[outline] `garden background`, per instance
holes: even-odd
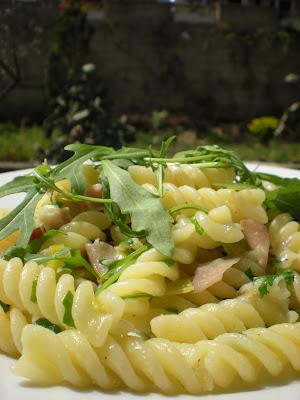
[[[0,170],[7,170],[30,166],[47,157],[52,163],[62,160],[66,155],[62,148],[68,143],[76,141],[118,146],[126,145],[155,146],[170,135],[177,135],[175,150],[184,149],[199,144],[216,143],[235,150],[243,159],[277,163],[300,168],[300,0],[236,0],[232,1],[188,0],[102,0],[92,1],[0,0]]]

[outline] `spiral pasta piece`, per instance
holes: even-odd
[[[177,218],[177,221],[173,228],[173,234],[175,245],[175,249],[180,248],[182,242],[184,247],[187,243],[187,241],[192,251],[192,246],[203,249],[213,249],[217,247],[222,243],[226,244],[229,243],[236,243],[243,239],[244,235],[241,229],[240,224],[232,222],[232,217],[229,208],[226,206],[222,206],[212,210],[207,214],[201,211],[197,212],[194,217],[196,221],[203,231],[201,234],[197,233],[195,226],[188,217],[181,216]],[[192,260],[187,263],[191,263],[194,260]],[[175,257],[176,255],[176,249],[175,251]]]
[[[106,237],[105,233],[102,231],[109,228],[111,224],[111,220],[108,215],[101,211],[95,210],[88,210],[78,214],[69,222],[59,227],[61,234],[57,234],[46,240],[41,248],[45,249],[52,245],[61,244],[72,248],[76,248],[80,249],[82,253],[85,253],[85,245],[92,242],[96,239],[100,239],[101,241],[105,241]]]
[[[164,182],[170,183],[176,186],[188,185],[197,189],[203,187],[210,187],[215,182],[231,182],[234,180],[235,176],[234,170],[230,168],[226,169],[221,168],[201,169],[194,165],[182,164],[184,165],[170,164],[164,170]],[[153,185],[157,185],[157,179],[151,167],[140,166],[138,165],[133,165],[128,168],[128,171],[135,182],[141,185],[148,183]]]
[[[12,306],[6,313],[3,309],[0,304],[0,350],[7,354],[11,356],[18,356],[21,354],[22,350],[21,336],[24,327],[29,323],[26,316],[18,309]]]
[[[21,310],[29,313],[38,317],[43,317],[65,329],[70,328],[64,321],[65,308],[63,303],[66,295],[70,292],[73,300],[71,312],[75,327],[85,334],[88,339],[95,346],[101,346],[104,342],[110,329],[119,321],[123,314],[124,310],[124,304],[123,300],[111,292],[107,291],[95,297],[93,285],[90,281],[83,281],[76,289],[73,276],[68,274],[63,274],[57,281],[55,271],[51,268],[39,265],[32,261],[27,262],[24,266],[20,259],[14,258],[7,262],[3,260],[0,261],[0,300]],[[34,282],[36,286],[36,301],[32,301],[32,290]]]
[[[291,303],[291,308],[295,310],[299,313],[300,311],[300,275],[296,272],[294,272],[294,278],[293,283],[292,283],[290,288],[291,292],[291,300],[290,305]]]
[[[152,296],[162,296],[166,293],[167,287],[167,281],[174,281],[179,279],[179,270],[177,264],[169,265],[163,260],[167,258],[159,253],[154,249],[150,249],[139,256],[135,263],[125,269],[120,276],[119,280],[111,286],[108,291],[112,292],[120,296],[125,296],[137,293],[146,293]]]
[[[267,214],[263,206],[263,203],[265,199],[265,192],[261,189],[245,189],[238,191],[230,189],[221,189],[215,190],[208,187],[204,187],[198,190],[193,187],[186,184],[178,187],[171,183],[166,183],[163,185],[164,191],[162,201],[166,209],[185,204],[194,204],[211,209],[223,206],[227,206],[230,211],[234,222],[239,222],[240,220],[250,218],[258,222],[265,224],[268,220]],[[155,186],[150,184],[144,184],[143,187],[147,190],[153,193],[157,193],[157,190]],[[181,213],[191,214],[191,211],[181,211]]]
[[[298,222],[294,221],[290,215],[286,213],[282,213],[273,219],[269,227],[269,232],[271,248],[272,253],[278,258],[280,268],[290,268],[300,272],[300,233],[299,228],[300,226]]]
[[[300,324],[285,323],[266,328],[253,328],[240,333],[225,333],[212,340],[204,340],[194,344],[178,343],[158,338],[146,340],[128,335],[109,336],[102,347],[94,349],[79,331],[70,330],[57,334],[37,326],[29,325],[24,328],[22,340],[23,344],[23,354],[14,367],[14,372],[34,381],[54,384],[69,382],[76,386],[84,386],[95,384],[105,389],[123,385],[135,391],[158,390],[167,393],[177,393],[182,392],[195,394],[213,390],[218,387],[226,388],[239,378],[249,386],[258,380],[262,369],[274,376],[279,375],[288,363],[295,370],[300,372]]]
[[[161,315],[152,319],[151,324],[151,329],[155,336],[178,342],[194,343],[200,340],[207,339],[213,339],[219,335],[226,332],[241,332],[249,328],[271,326],[271,325],[286,322],[296,322],[298,318],[298,314],[294,311],[289,311],[289,300],[290,294],[286,287],[281,287],[275,283],[268,294],[260,299],[257,288],[252,284],[246,286],[244,290],[246,293],[234,299],[224,300],[217,304],[205,304],[197,308],[189,308],[176,315]]]

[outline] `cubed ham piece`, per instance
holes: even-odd
[[[225,272],[234,265],[241,259],[239,258],[228,258],[230,259],[223,258],[219,258],[212,261],[205,263],[199,265],[196,269],[194,274],[193,281],[194,290],[197,294],[205,290],[214,284],[221,281]]]
[[[107,243],[99,240],[100,239],[96,239],[94,243],[90,244],[86,244],[86,250],[88,257],[89,260],[94,269],[98,272],[100,276],[107,271],[107,267],[102,264],[101,265],[101,260],[113,259],[117,259],[118,255],[117,252],[114,247]]]
[[[251,219],[245,219],[240,222],[242,230],[244,234],[246,240],[251,250],[251,251],[258,263],[262,268],[266,268],[267,263],[268,259],[269,249],[270,245],[268,232],[266,226],[263,224],[258,222]]]

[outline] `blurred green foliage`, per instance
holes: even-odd
[[[167,119],[169,116],[169,115],[168,111],[164,110],[158,111],[159,110],[154,110],[152,113],[152,127],[154,131],[157,131],[165,126]]]
[[[23,126],[17,127],[11,123],[0,123],[0,161],[17,161],[32,162],[37,159],[37,152],[40,146],[47,149],[51,146],[51,140],[46,137],[41,126],[34,125],[30,127]],[[57,136],[56,132],[53,137]]]
[[[66,84],[70,76],[79,72],[89,48],[89,44],[92,32],[91,27],[87,24],[86,15],[81,6],[74,1],[69,1],[65,9],[60,14],[54,27],[53,32],[51,48],[47,65],[46,78],[46,89],[50,98],[58,95]]]
[[[44,126],[47,137],[51,137],[53,131],[59,130],[61,135],[51,148],[49,152],[45,152],[44,156],[56,163],[64,160],[69,154],[62,149],[67,145],[74,142],[78,142],[92,144],[99,144],[107,146],[121,147],[121,145],[132,142],[135,136],[135,130],[132,126],[128,124],[126,116],[117,117],[112,114],[110,105],[106,101],[105,93],[101,87],[101,83],[97,75],[95,65],[90,63],[82,66],[80,73],[76,78],[70,80],[64,91],[55,99],[52,111],[48,117],[44,120]]]
[[[57,130],[51,139],[45,137],[43,127],[35,125],[30,127],[21,126],[17,127],[9,123],[4,123],[0,125],[0,161],[15,161],[34,162],[37,158],[37,152],[40,148],[49,149],[61,134]],[[277,163],[292,167],[300,168],[300,142],[284,143],[278,140],[273,140],[267,145],[254,140],[250,143],[243,143],[227,144],[221,143],[221,145],[236,152],[243,160],[250,160]],[[151,146],[159,148],[161,141],[173,133],[168,130],[160,130],[154,135],[144,131],[137,132],[135,141],[132,146]],[[196,139],[192,142],[187,142],[185,138],[181,139],[182,134],[178,133],[177,139],[172,148],[174,152],[191,148],[199,144],[210,144],[217,141],[210,139],[209,133],[202,135],[202,139]]]
[[[250,133],[255,136],[262,139],[271,138],[275,129],[276,129],[279,123],[278,119],[272,116],[262,116],[264,117],[255,118],[250,121],[251,122],[247,124],[247,127]]]

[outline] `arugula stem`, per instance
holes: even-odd
[[[193,209],[201,211],[205,213],[208,213],[209,211],[207,208],[196,204],[182,204],[184,205],[179,205],[171,208],[169,211],[170,214],[172,215],[177,212],[183,209]]]
[[[149,244],[145,244],[138,249],[122,260],[116,265],[115,272],[101,285],[103,286],[99,286],[95,293],[95,296],[97,296],[101,293],[108,287],[118,280],[120,276],[124,270],[135,262],[139,255],[140,255],[151,247]],[[106,277],[104,275],[102,278]],[[113,271],[109,271],[110,273]]]
[[[102,198],[93,197],[76,194],[74,194],[72,193],[70,198],[75,201],[89,201],[99,203],[112,203],[113,201],[112,199]],[[64,192],[67,194],[68,194],[68,192]]]
[[[73,201],[89,201],[99,203],[111,203],[113,199],[106,199],[87,196],[72,193],[64,191],[64,190],[59,188],[56,184],[46,177],[41,174],[35,169],[33,173],[35,177],[36,178],[41,182],[43,183],[48,187],[57,192],[61,194],[66,198]]]
[[[144,158],[145,161],[163,163],[167,163],[165,162],[174,163],[190,163],[194,161],[209,160],[210,160],[214,157],[210,155],[204,155],[202,156],[183,157],[175,158],[155,158],[147,157],[149,158]]]
[[[191,163],[195,166],[196,166],[201,169],[210,168],[231,168],[232,166],[226,161],[220,162],[222,161],[215,161],[215,162],[197,163]]]
[[[135,159],[144,159],[145,157],[149,157],[149,152],[148,150],[146,151],[132,152],[112,154],[103,156],[102,155],[101,160],[107,160],[122,159],[126,159],[130,160]]]
[[[163,197],[164,191],[163,183],[164,173],[164,166],[161,164],[160,163],[157,170],[157,174],[158,188],[158,193],[161,198]]]
[[[142,298],[152,298],[153,296],[149,294],[145,293],[136,293],[132,294],[123,296],[120,297],[125,300],[127,299]]]

